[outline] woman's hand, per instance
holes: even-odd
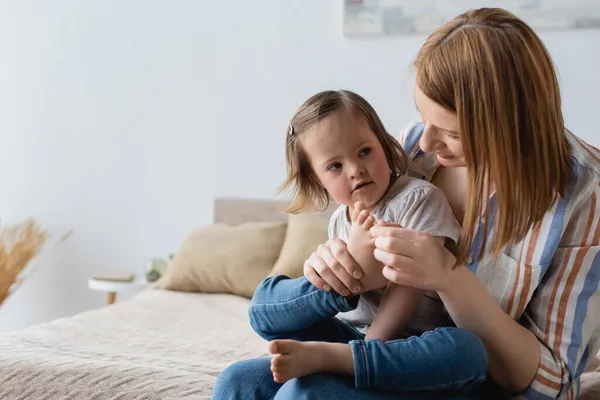
[[[304,274],[308,281],[322,290],[329,291],[333,288],[336,292],[344,296],[348,296],[352,293],[361,293],[361,286],[358,280],[363,276],[363,272],[347,250],[346,243],[339,239],[332,239],[317,248],[317,249],[304,264]]]
[[[383,275],[391,281],[399,284],[436,292],[442,291],[451,284],[453,268],[456,260],[452,253],[444,247],[443,240],[420,231],[406,229],[399,226],[380,222],[370,230],[375,240],[375,247],[374,256],[386,266],[383,270]]]

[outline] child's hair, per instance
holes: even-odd
[[[382,146],[392,175],[396,176],[405,174],[408,163],[407,157],[398,141],[388,133],[374,109],[364,98],[357,94],[346,90],[333,91],[329,90],[318,93],[305,101],[292,118],[286,132],[286,144],[287,178],[280,188],[279,192],[292,188],[292,197],[286,208],[287,213],[298,213],[308,209],[319,210],[325,210],[332,200],[329,194],[319,182],[310,164],[310,160],[301,145],[298,137],[321,120],[336,112],[343,112],[349,117],[362,114]]]

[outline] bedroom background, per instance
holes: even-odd
[[[421,34],[373,39],[342,36],[342,1],[206,0],[103,2],[16,0],[0,2],[0,132],[2,155],[0,159],[0,218],[13,222],[33,215],[46,228],[57,235],[73,229],[70,239],[46,252],[36,262],[34,275],[0,308],[0,331],[13,330],[104,305],[104,295],[87,289],[87,278],[96,271],[113,268],[140,273],[147,257],[168,257],[191,229],[211,222],[214,197],[272,198],[285,173],[283,143],[287,120],[303,100],[315,92],[327,88],[349,88],[365,96],[372,103],[391,132],[398,132],[416,113],[412,98],[413,78],[409,64],[426,36]],[[560,71],[567,126],[592,145],[600,146],[600,131],[597,121],[600,80],[600,30],[577,30],[540,32]]]

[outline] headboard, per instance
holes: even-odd
[[[287,220],[287,216],[284,210],[286,202],[282,200],[246,199],[240,198],[217,198],[214,202],[214,215],[213,222],[222,224],[235,225],[246,222],[257,221],[274,222]],[[329,218],[333,211],[337,208],[337,204],[331,204],[329,208],[322,212],[314,214],[324,218]]]

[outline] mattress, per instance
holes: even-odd
[[[248,322],[247,309],[250,300],[234,295],[187,293],[148,289],[130,300],[17,332],[0,335],[0,400],[97,399],[126,400],[133,399],[210,399],[216,378],[222,369],[237,360],[267,356],[266,343],[253,332]],[[580,399],[590,400],[600,398],[600,359],[595,359],[582,377]]]
[[[157,290],[147,290],[128,301],[16,332],[0,335],[0,399],[209,399],[217,376],[223,368],[237,360],[267,355],[265,342],[253,332],[248,322],[247,309],[249,300],[232,295],[185,293]]]

